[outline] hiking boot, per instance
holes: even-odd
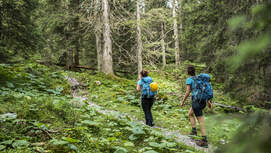
[[[156,124],[152,121],[148,120],[146,121],[146,125],[147,125],[151,127],[152,127]]]
[[[193,131],[188,135],[193,136],[197,136],[197,131]]]
[[[146,124],[151,127],[155,126],[155,124],[153,123],[149,123],[151,124]]]
[[[156,125],[155,124],[153,121],[150,126],[152,127]]]
[[[208,141],[203,140],[200,140],[196,141],[196,144],[201,147],[206,148],[208,148]]]

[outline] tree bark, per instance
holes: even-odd
[[[166,65],[166,55],[165,40],[164,27],[164,23],[161,23],[161,33],[162,37],[161,40],[162,54],[163,68],[164,69]]]
[[[48,42],[47,46],[48,44],[48,49],[46,49],[44,50],[45,54],[44,53],[45,57],[45,61],[46,65],[50,65],[48,64],[52,63],[52,55],[51,54],[53,51],[52,45],[50,39],[48,39],[47,44]]]
[[[138,78],[140,78],[140,73],[142,70],[142,47],[143,49],[142,45],[141,32],[140,17],[140,7],[139,3],[140,4],[139,0],[137,0],[137,46],[138,44],[137,49],[138,49],[137,53],[138,69]]]
[[[174,26],[173,24],[174,33],[175,49],[175,62],[176,66],[178,66],[180,62],[179,59],[180,54],[179,53],[179,43],[178,36],[179,38],[178,33],[178,29],[177,22],[176,13],[175,0],[172,0],[172,6],[173,18],[173,22]]]
[[[75,55],[74,57],[75,65],[79,65],[79,60],[80,46],[79,25],[79,18],[78,13],[79,15],[79,9],[80,1],[78,0],[74,0],[74,7],[73,5],[74,12],[76,15],[73,22],[74,22],[75,36],[74,44],[75,48]]]
[[[112,53],[112,47],[111,32],[109,20],[109,7],[108,0],[102,0],[103,12],[103,19],[104,27],[103,36],[104,40],[103,55],[103,69],[102,71],[106,74],[114,74],[113,70]]]
[[[67,58],[66,65],[66,69],[70,70],[72,68],[73,62],[73,49],[72,48],[68,46],[67,49]]]
[[[182,42],[181,40],[180,40],[179,44],[180,42],[179,47],[180,47],[179,50],[180,54],[179,52],[179,57],[183,57],[181,56],[186,54],[184,54],[183,44],[182,46]],[[183,18],[180,18],[180,27],[179,25],[180,32],[179,33],[182,38],[183,30],[184,32],[183,27]],[[181,4],[182,0],[178,1],[180,2],[179,8],[180,12],[179,10],[180,13],[179,16],[182,16],[182,5]]]
[[[102,42],[103,40],[102,35],[102,31],[101,16],[98,10],[99,10],[100,2],[100,0],[96,0],[95,3],[95,15],[96,19],[95,30],[96,43],[97,59],[97,68],[98,72],[101,72],[102,70],[103,57],[102,46]]]
[[[74,57],[75,65],[79,65],[80,64],[79,61],[79,56],[80,48],[79,50],[80,47],[79,40],[76,40],[75,45],[75,56]]]
[[[95,35],[96,39],[96,43],[97,57],[97,68],[100,73],[102,69],[103,54],[102,53],[102,34],[98,32],[96,32]]]

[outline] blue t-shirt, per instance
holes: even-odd
[[[193,79],[191,78],[193,77],[189,77],[188,79],[187,77],[186,84],[186,85],[190,85],[190,90],[191,88],[190,92],[192,92],[192,96],[196,94],[193,92],[195,88],[195,84]]]
[[[148,76],[146,77],[144,77],[137,82],[138,86],[139,84],[142,90],[144,82],[141,80],[144,79],[144,80],[149,82],[151,80],[152,80],[152,78]],[[151,81],[151,82],[152,82],[152,81]]]
[[[140,80],[136,83],[142,88],[143,84],[144,84],[142,80]]]

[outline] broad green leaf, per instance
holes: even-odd
[[[119,147],[117,147],[117,150],[113,153],[127,153],[128,152],[125,148]]]
[[[72,150],[76,151],[77,153],[78,149],[75,145],[71,144],[69,144],[68,147]]]
[[[60,93],[64,90],[63,87],[59,86],[57,88],[56,86],[56,90],[59,94]]]
[[[133,141],[137,139],[137,137],[133,134],[129,136],[129,140]]]
[[[25,140],[15,140],[15,142],[11,145],[15,148],[20,147],[28,147],[29,146],[29,142]]]
[[[142,128],[143,127],[138,126],[136,127],[134,127],[132,131],[134,135],[135,134],[138,135],[145,134],[145,133]]]
[[[98,127],[101,125],[97,122],[88,120],[85,120],[80,123],[90,126]]]
[[[172,148],[170,147],[175,147],[177,144],[173,142],[169,142],[165,144],[167,144],[167,147]]]
[[[5,149],[6,147],[7,146],[1,145],[0,146],[0,151]]]
[[[150,150],[142,153],[159,153],[153,150]]]
[[[124,146],[127,147],[134,147],[135,146],[134,143],[130,142],[128,142],[124,143]]]
[[[50,142],[54,145],[65,145],[69,143],[69,142],[61,140],[56,139],[52,139]]]
[[[76,143],[80,142],[80,140],[71,138],[69,137],[62,137],[62,139],[71,143]]]
[[[187,153],[194,153],[194,151],[190,150],[189,151],[188,149],[184,151]]]
[[[7,82],[7,86],[10,88],[14,88],[15,86],[14,87],[13,83],[9,82]]]
[[[8,141],[4,141],[0,143],[0,144],[7,145],[11,145],[13,142],[13,140],[6,140]]]
[[[162,146],[158,143],[154,142],[149,142],[149,145],[153,147],[160,148]]]

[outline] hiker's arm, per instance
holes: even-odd
[[[186,92],[184,98],[183,98],[181,106],[183,106],[185,101],[186,101],[187,97],[189,96],[190,92],[191,88],[190,90],[190,85],[187,85],[186,89],[187,87]]]
[[[138,91],[142,90],[141,89],[140,85],[138,84],[137,83],[136,90]]]

